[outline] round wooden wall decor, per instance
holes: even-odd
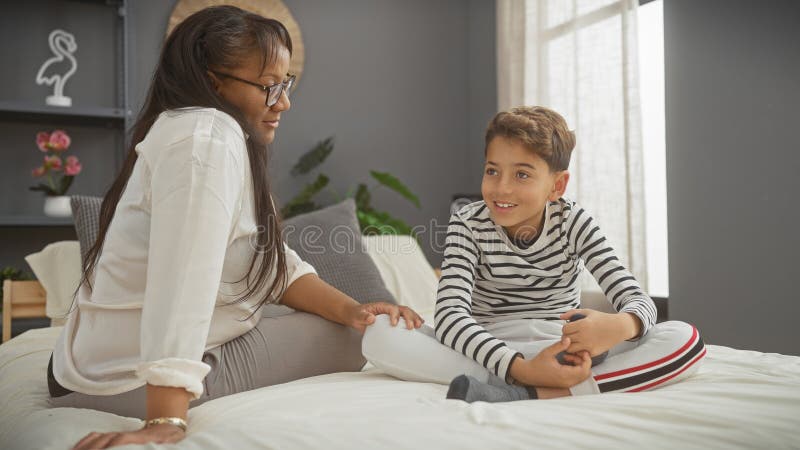
[[[292,40],[293,49],[289,72],[296,75],[295,90],[301,77],[304,65],[304,45],[300,28],[286,5],[280,0],[179,0],[173,10],[169,20],[165,37],[169,35],[173,28],[191,14],[207,7],[226,4],[235,6],[262,16],[280,21],[286,28]]]

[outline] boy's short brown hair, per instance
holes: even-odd
[[[515,140],[519,142],[547,162],[551,171],[559,171],[568,169],[572,151],[575,145],[575,133],[569,129],[565,120],[560,114],[548,108],[539,106],[521,106],[497,114],[488,125],[485,136],[485,153],[489,144],[495,137],[500,136]]]

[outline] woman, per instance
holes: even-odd
[[[409,327],[421,327],[422,319],[411,309],[380,302],[362,305],[326,283],[282,241],[268,182],[266,147],[273,141],[282,113],[290,108],[289,93],[294,77],[287,73],[293,44],[283,24],[224,5],[199,11],[177,26],[166,41],[142,112],[134,127],[132,142],[124,167],[103,200],[98,239],[87,254],[76,305],[55,348],[47,376],[53,406],[87,407],[145,419],[145,427],[134,432],[88,434],[74,448],[102,448],[129,443],[176,442],[184,437],[188,407],[228,394],[323,373],[360,370],[364,362],[360,349],[361,335],[377,314],[389,314],[395,325],[402,315]],[[279,302],[301,312],[274,318],[257,315],[262,304]]]

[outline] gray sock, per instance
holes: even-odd
[[[449,387],[446,398],[451,399],[458,399],[470,403],[478,401],[491,402],[504,402],[522,400],[537,399],[535,388],[529,388],[522,386],[510,385],[496,377],[490,378],[489,383],[484,383],[470,376],[464,375],[460,375],[452,380]]]

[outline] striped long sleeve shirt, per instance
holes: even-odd
[[[504,380],[508,380],[508,369],[517,352],[489,333],[483,326],[508,320],[525,319],[559,320],[560,314],[580,307],[580,291],[579,276],[584,267],[591,272],[616,311],[634,313],[642,322],[642,337],[656,322],[656,309],[654,303],[644,292],[634,277],[621,263],[592,217],[573,201],[563,198],[547,204],[543,228],[532,245],[526,248],[518,246],[501,227],[492,221],[488,207],[482,200],[465,206],[451,217],[448,228],[435,314],[436,337],[444,344],[473,359]]]

